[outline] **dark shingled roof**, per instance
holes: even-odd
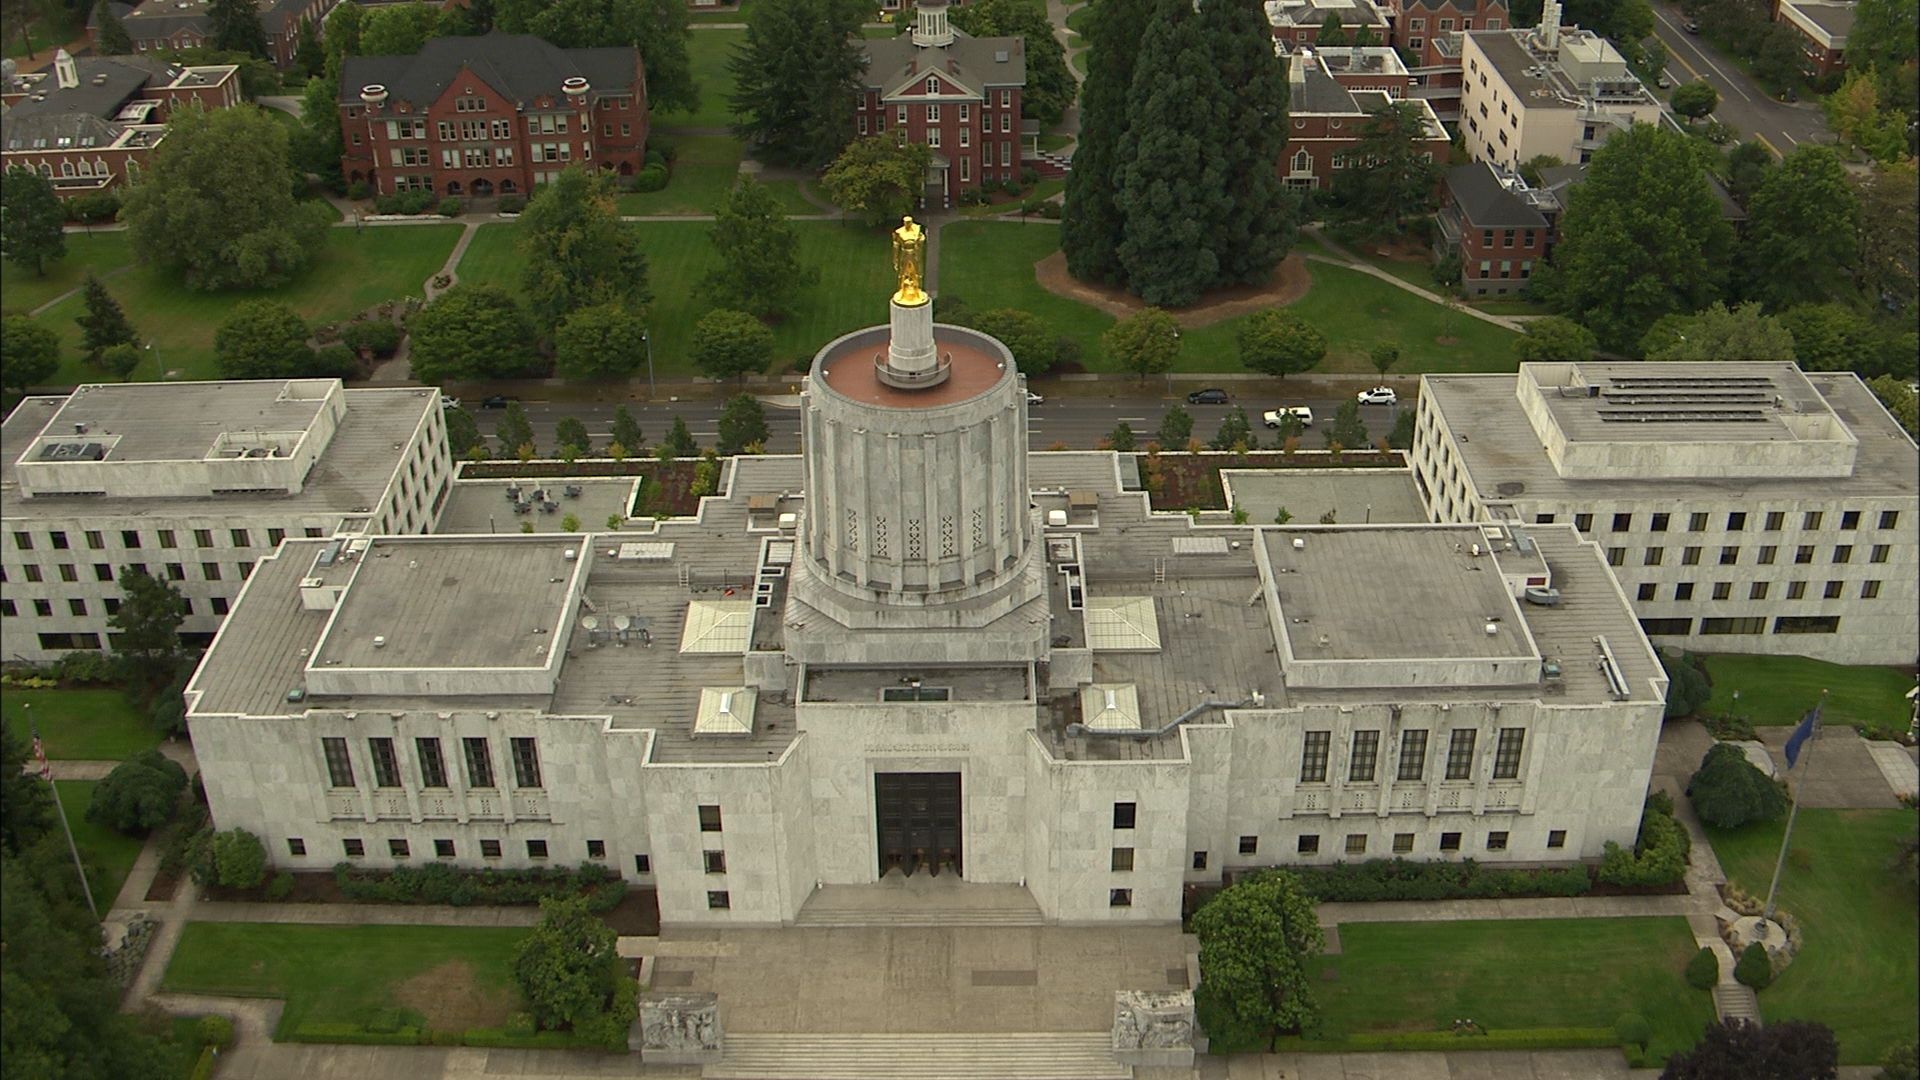
[[[8,119],[17,120],[33,116],[79,114],[109,119],[155,75],[166,67],[145,57],[79,57],[74,60],[78,85],[70,88],[59,88],[52,68],[33,85],[34,94],[8,108]],[[42,92],[45,100],[34,100]],[[101,76],[106,77],[100,83],[94,81]]]
[[[910,74],[932,71],[948,72],[947,61],[953,61],[958,70],[950,73],[961,81],[983,91],[988,87],[1024,86],[1026,82],[1024,40],[1018,37],[971,37],[955,29],[953,44],[943,47],[915,47],[909,33],[890,38],[864,40],[862,44],[868,61],[866,87],[885,92],[907,80]],[[996,59],[1002,52],[1008,57],[1004,62]]]
[[[373,84],[385,85],[392,100],[423,108],[441,96],[463,68],[468,68],[497,92],[523,105],[539,97],[558,97],[564,80],[578,76],[588,81],[592,100],[608,94],[634,92],[639,63],[636,50],[625,47],[562,49],[534,36],[493,33],[478,37],[443,37],[431,39],[416,55],[352,57],[343,62],[338,101],[357,104],[362,87]]]
[[[1496,176],[1491,166],[1483,161],[1452,168],[1446,174],[1445,183],[1452,200],[1467,224],[1479,228],[1545,228],[1548,223],[1540,213],[1505,187]]]
[[[5,131],[0,136],[0,146],[7,150],[104,148],[118,141],[123,128],[100,118],[82,113],[41,114],[17,118],[9,112],[0,122]],[[67,145],[61,145],[62,138],[68,140]]]

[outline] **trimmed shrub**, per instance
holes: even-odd
[[[243,829],[237,828],[213,835],[211,852],[215,883],[229,888],[244,889],[256,887],[265,880],[268,864],[264,846],[255,835]]]
[[[1880,1061],[1881,1069],[1873,1080],[1920,1080],[1920,1056],[1915,1043],[1909,1042],[1889,1049]]]
[[[1735,967],[1734,976],[1737,981],[1756,990],[1761,990],[1769,985],[1773,976],[1771,961],[1764,946],[1758,942],[1754,942],[1741,952]]]
[[[516,194],[500,196],[496,204],[497,212],[503,214],[517,214],[524,210],[526,202],[524,197]]]
[[[644,157],[644,167],[649,167],[657,165],[663,168],[667,166],[668,162],[667,156],[656,147],[648,150]]]
[[[344,862],[335,866],[335,879],[345,897],[355,901],[404,904],[491,905],[534,904],[545,898],[587,894],[590,909],[603,912],[617,905],[625,895],[618,883],[618,875],[602,864],[587,862],[575,869],[551,868],[461,870],[440,862],[399,867],[389,871],[363,870]]]
[[[345,196],[352,201],[361,201],[367,199],[370,193],[369,185],[363,181],[355,181],[348,185]]]
[[[375,1010],[365,1025],[367,1031],[379,1034],[391,1034],[399,1031],[406,1026],[406,1018],[404,1012],[396,1007],[384,1007]]]
[[[334,377],[351,378],[357,373],[358,359],[352,349],[340,344],[332,344],[314,351],[312,366],[309,376],[315,378]]]
[[[648,147],[648,155],[649,159],[656,153],[662,157],[666,163],[671,163],[677,159],[677,145],[668,139],[655,137],[649,140]]]
[[[291,893],[295,884],[293,876],[287,872],[282,872],[275,875],[269,883],[266,892],[268,900],[276,902],[284,901]]]
[[[1533,870],[1489,869],[1469,858],[1456,862],[1424,862],[1401,859],[1378,859],[1357,863],[1341,863],[1325,868],[1289,868],[1300,880],[1303,890],[1319,902],[1466,899],[1583,895],[1590,889],[1590,879],[1581,867]]]
[[[635,182],[635,190],[645,193],[663,190],[667,185],[669,176],[668,171],[664,166],[656,165],[648,165],[638,173]]]
[[[437,207],[437,213],[441,216],[451,218],[460,216],[464,211],[464,205],[462,199],[455,197],[449,197],[442,200]]]
[[[69,216],[73,220],[91,224],[111,221],[116,218],[121,208],[121,200],[118,192],[107,190],[79,196],[67,201],[65,207]]]
[[[234,1042],[234,1028],[231,1020],[224,1015],[212,1014],[200,1018],[196,1026],[196,1036],[204,1044],[221,1049],[229,1048]]]
[[[1646,1018],[1636,1013],[1625,1013],[1616,1019],[1614,1029],[1619,1042],[1623,1045],[1644,1049],[1652,1037],[1652,1029]]]
[[[1597,875],[1599,881],[1620,886],[1654,886],[1672,884],[1684,876],[1691,842],[1685,829],[1673,816],[1671,799],[1663,793],[1656,793],[1647,800],[1637,845],[1630,851],[1610,841],[1605,845],[1603,859]]]
[[[1702,990],[1709,990],[1718,983],[1720,975],[1720,965],[1712,948],[1702,947],[1691,959],[1685,968],[1685,977],[1690,986]]]
[[[1688,794],[1701,820],[1718,827],[1734,829],[1752,822],[1771,820],[1787,812],[1788,799],[1780,784],[1753,765],[1741,749],[1729,743],[1717,743],[1709,749],[1689,784]]]
[[[143,835],[167,822],[172,816],[181,794],[188,787],[188,778],[183,768],[155,750],[147,750],[119,764],[95,787],[85,815],[89,822],[101,824],[130,835]]]
[[[365,350],[380,356],[389,356],[398,348],[403,332],[399,326],[385,319],[370,319],[351,322],[341,329],[340,338],[344,345],[355,350]]]

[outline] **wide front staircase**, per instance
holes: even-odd
[[[728,1034],[723,1061],[702,1069],[706,1080],[1131,1080],[1134,1071],[1114,1060],[1108,1032],[1036,1032],[1032,1033]]]
[[[965,926],[1039,926],[1045,924],[1039,907],[1028,890],[1020,885],[971,883],[950,872],[937,877],[923,872],[908,876],[893,870],[874,885],[818,886],[794,919],[797,927],[942,927]]]

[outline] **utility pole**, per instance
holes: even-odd
[[[31,703],[23,703],[22,707],[27,717],[32,740],[32,748],[36,763],[36,774],[48,783],[55,803],[57,816],[61,824],[79,878],[83,893],[95,922],[100,922],[100,916],[61,801],[57,786],[53,781],[52,771],[37,730],[37,725],[31,718]]]

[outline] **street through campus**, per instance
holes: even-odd
[[[1774,99],[1730,58],[1723,55],[1702,36],[1685,32],[1687,17],[1676,4],[1656,3],[1653,7],[1656,37],[1666,46],[1671,60],[1666,72],[1675,85],[1703,79],[1717,91],[1721,100],[1713,115],[1734,129],[1742,139],[1757,139],[1781,157],[1803,142],[1830,142],[1832,138],[1818,104],[1811,101],[1789,104]]]
[[[1076,450],[1094,449],[1120,422],[1129,423],[1141,447],[1152,439],[1167,411],[1178,403],[1194,418],[1193,437],[1206,444],[1235,405],[1187,405],[1179,398],[1141,396],[1132,398],[1049,398],[1029,409],[1030,448],[1044,450],[1059,443]],[[664,438],[676,416],[683,417],[695,439],[706,446],[716,441],[724,400],[698,400],[628,404],[650,447]],[[611,439],[612,416],[618,403],[551,402],[529,399],[522,402],[539,447],[546,451],[555,445],[556,425],[567,416],[582,420],[597,446]],[[1233,392],[1236,404],[1245,409],[1258,437],[1271,445],[1278,433],[1261,424],[1261,412],[1284,405],[1310,407],[1317,427],[1325,427],[1344,399],[1327,397],[1324,388],[1315,388],[1306,397]],[[765,410],[770,434],[765,451],[774,454],[799,453],[799,407],[769,405]],[[1359,412],[1371,436],[1377,439],[1390,433],[1397,409],[1412,407],[1411,395],[1404,392],[1399,406],[1362,405]],[[479,408],[470,398],[465,405],[472,411],[482,434],[491,438],[503,411]],[[1317,450],[1323,440],[1312,430],[1302,436],[1302,447]]]

